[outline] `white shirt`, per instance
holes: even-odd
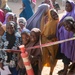
[[[10,70],[9,70],[8,66],[4,66],[4,68],[3,66],[4,70],[0,68],[0,75],[7,75],[11,74]]]

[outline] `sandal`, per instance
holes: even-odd
[[[64,69],[63,69],[59,71],[58,72],[59,75],[61,73],[64,72]]]

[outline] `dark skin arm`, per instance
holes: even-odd
[[[64,23],[65,22],[61,22],[58,27],[59,30],[60,28]]]

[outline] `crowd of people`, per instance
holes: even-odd
[[[35,10],[36,0],[22,0],[22,6],[21,10],[22,10],[18,18],[15,13],[13,13],[11,9],[9,7],[6,1],[8,0],[5,0],[6,3],[5,4],[3,8],[3,5],[0,9],[0,75],[27,75],[26,69],[23,62],[21,55],[21,52],[12,51],[15,50],[20,50],[19,47],[20,45],[24,45],[26,49],[27,48],[32,47],[43,44],[51,42],[54,42],[63,40],[71,38],[75,36],[74,34],[75,32],[75,3],[71,0],[66,0],[65,11],[63,16],[60,21],[59,18],[58,14],[54,8],[52,4],[51,0],[46,0],[39,5],[37,10],[38,11],[34,12]],[[64,75],[75,74],[75,40],[71,40],[73,41],[70,41],[55,45],[46,47],[41,47],[39,48],[26,50],[28,53],[30,62],[33,69],[35,75],[41,75],[41,74],[43,67],[47,67],[51,68],[50,73],[49,75],[52,75],[55,67],[58,60],[62,59],[63,65],[64,63],[64,68],[57,73],[60,75]],[[71,66],[70,64],[71,62]]]

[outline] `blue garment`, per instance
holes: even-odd
[[[18,70],[17,72],[16,67],[12,68],[10,68],[10,70],[12,74],[13,75],[18,75]]]
[[[28,0],[22,0],[22,1],[25,6],[25,7],[22,12],[21,12],[19,16],[22,17],[24,17],[27,21],[33,14],[33,12],[30,1]]]

